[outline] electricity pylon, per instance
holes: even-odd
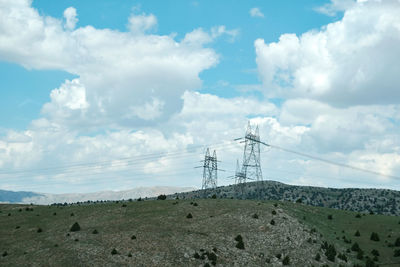
[[[209,148],[207,148],[203,166],[203,175],[202,188],[203,190],[208,189],[212,189],[217,187],[217,169],[218,171],[217,164],[217,159],[216,152],[214,149],[213,156],[210,156],[210,153]]]
[[[258,125],[253,133],[251,127],[250,122],[249,121],[244,141],[245,145],[244,149],[243,158],[242,173],[244,173],[246,183],[246,179],[257,181],[262,181],[262,175],[260,159],[260,142],[259,129]]]
[[[237,160],[235,176],[235,189],[237,194],[241,194],[243,197],[245,182],[246,184],[246,175],[242,172],[240,167],[239,164],[239,160]]]

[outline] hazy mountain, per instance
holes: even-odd
[[[178,187],[158,186],[153,187],[140,187],[124,191],[103,191],[91,193],[85,193],[53,194],[44,193],[24,192],[17,192],[0,190],[0,202],[17,203],[32,203],[36,204],[67,203],[88,201],[107,200],[133,199],[141,197],[154,197],[163,194],[173,194],[179,192],[185,192],[194,190],[196,188],[188,187]]]

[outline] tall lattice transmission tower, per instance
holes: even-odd
[[[203,164],[203,174],[202,189],[212,189],[217,187],[217,169],[218,171],[217,163],[217,158],[215,149],[212,157],[210,154],[209,148],[207,148]]]
[[[262,175],[260,159],[260,142],[261,144],[259,133],[259,129],[258,125],[253,133],[251,126],[249,121],[245,137],[243,142],[245,143],[243,157],[242,169],[241,171],[244,175],[244,183],[247,179],[257,181],[262,181]]]

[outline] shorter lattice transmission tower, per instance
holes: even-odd
[[[262,175],[260,159],[260,142],[259,129],[258,125],[253,133],[251,126],[249,121],[244,141],[245,145],[244,149],[243,158],[242,171],[245,176],[245,182],[247,179],[257,181],[262,181]]]
[[[217,171],[218,171],[216,151],[214,149],[213,156],[210,155],[210,153],[209,148],[207,148],[205,156],[203,163],[203,166],[198,166],[203,168],[203,173],[202,188],[203,190],[216,188],[218,183]]]
[[[236,169],[234,179],[235,177],[235,184],[236,184],[235,188],[238,194],[242,194],[242,196],[244,192],[244,188],[246,181],[246,175],[242,172],[239,164],[239,160],[237,160]]]

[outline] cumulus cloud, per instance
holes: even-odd
[[[253,7],[255,8],[251,8],[249,12],[250,16],[253,17],[259,17],[263,18],[264,16],[264,15],[258,7]]]
[[[64,12],[67,22],[64,30],[62,21],[55,18],[40,15],[31,5],[30,1],[2,1],[8,4],[1,7],[0,14],[2,21],[0,28],[0,59],[15,62],[31,69],[57,69],[67,71],[79,77],[72,82],[67,82],[60,88],[51,93],[51,102],[43,107],[43,114],[49,118],[68,124],[67,118],[73,118],[70,122],[75,126],[99,127],[111,124],[115,127],[125,127],[126,125],[156,123],[163,121],[181,109],[182,103],[180,97],[184,91],[199,88],[201,84],[199,73],[218,64],[218,56],[213,49],[203,47],[204,41],[192,37],[190,45],[185,38],[182,42],[175,41],[172,37],[145,33],[157,25],[156,16],[143,14],[130,16],[128,26],[130,32],[123,32],[107,29],[97,29],[91,26],[74,29],[75,9],[69,8]],[[84,104],[78,103],[79,108],[71,107],[71,103],[85,96]],[[142,107],[149,111],[154,111],[152,115],[146,115],[137,111]],[[225,32],[230,35],[232,33],[223,27],[218,33]],[[195,35],[196,30],[188,35]],[[77,87],[79,83],[79,93]]]
[[[75,28],[76,24],[78,21],[76,9],[73,7],[68,7],[64,12],[64,17],[66,21],[65,24],[65,28],[69,30],[73,30]]]
[[[397,63],[400,57],[400,1],[367,1],[356,3],[346,10],[342,19],[319,30],[306,32],[300,36],[293,34],[282,34],[278,42],[266,44],[262,39],[255,40],[258,70],[265,88],[264,92],[270,96],[280,96],[286,98],[302,97],[314,99],[338,106],[345,106],[371,104],[392,104],[400,102],[400,92],[397,87],[400,81],[400,67]]]

